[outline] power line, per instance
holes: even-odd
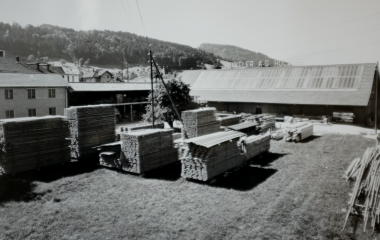
[[[323,53],[336,51],[352,48],[363,46],[371,45],[373,44],[380,43],[380,41],[378,41],[374,42],[365,44],[358,45],[342,48],[336,49],[325,51],[314,53],[301,55],[289,57],[286,59],[288,59],[304,56],[314,55]]]
[[[122,0],[119,1],[121,2],[126,16],[128,21],[134,31],[133,25],[129,19],[128,15],[125,8],[124,4]]]
[[[261,43],[266,41],[270,41],[277,40],[283,38],[295,36],[300,35],[311,32],[320,30],[343,24],[355,21],[366,18],[380,14],[380,12],[376,13],[369,15],[357,18],[342,22],[326,26],[322,27],[307,31],[295,34],[282,37],[266,40],[257,43]]]
[[[147,43],[149,44],[147,37],[146,31],[145,28],[142,17],[138,2],[138,0],[136,0],[136,1],[138,8],[139,13],[141,22],[143,27],[146,38]]]
[[[305,46],[317,44],[322,42],[327,41],[338,39],[345,37],[358,35],[363,33],[375,31],[379,29],[380,28],[376,28],[371,30],[365,31],[357,32],[357,30],[344,33],[340,33],[332,36],[336,36],[352,32],[356,32],[358,33],[346,35],[335,38],[331,38],[331,36],[326,39],[324,38],[319,39],[319,40],[324,39],[326,40],[312,42],[307,44],[294,46],[289,48],[281,48],[269,50],[270,51],[278,51],[285,50],[302,47]],[[379,26],[380,26],[380,25],[376,25],[374,26],[371,27]],[[295,44],[298,44],[303,43],[301,42],[297,43]],[[290,45],[286,45],[284,46],[288,46]],[[366,28],[369,29],[371,28]],[[292,45],[294,44],[289,44]]]

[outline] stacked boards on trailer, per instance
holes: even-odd
[[[178,161],[177,149],[173,147],[173,136],[172,138],[173,130],[171,129],[150,129],[127,133],[121,133],[120,137],[121,139],[121,147],[120,166],[122,170],[134,173],[140,174]]]
[[[72,158],[80,159],[92,156],[98,152],[95,147],[103,144],[110,143],[115,141],[115,111],[113,105],[91,105],[89,106],[85,106],[65,108],[64,113],[68,120],[70,129],[71,138],[71,143],[70,145]]]
[[[4,119],[0,121],[0,170],[7,174],[15,173],[39,168],[45,166],[68,162],[71,160],[70,155],[69,142],[65,139],[70,135],[68,123],[65,117],[57,116],[47,116],[45,117],[35,117],[8,119]]]
[[[220,131],[220,122],[216,118],[215,113],[216,115],[216,108],[199,108],[201,109],[190,110],[182,112],[183,127],[185,138],[192,138]]]
[[[181,157],[181,176],[184,178],[205,181],[209,180],[214,177],[223,173],[240,165],[246,161],[246,156],[241,154],[241,150],[237,143],[242,136],[246,134],[235,131],[227,131],[225,132],[219,132],[210,134],[203,136],[185,140],[188,145],[188,149],[184,151]]]

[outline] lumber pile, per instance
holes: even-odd
[[[242,149],[246,156],[246,160],[248,160],[262,153],[269,151],[270,145],[270,137],[269,133],[264,135],[250,136],[251,137],[242,138],[240,142],[240,145]]]
[[[380,194],[379,196],[380,188],[380,146],[372,148],[367,148],[362,158],[356,158],[349,166],[345,173],[345,179],[356,178],[356,180],[348,207],[348,212],[346,216],[343,228],[344,229],[351,213],[363,215],[364,225],[364,232],[366,231],[366,227],[369,220],[373,232],[375,228],[375,225],[380,223]]]
[[[245,155],[240,155],[241,151],[237,144],[240,137],[245,134],[233,131],[229,131],[227,132],[220,132],[188,140],[194,140],[188,143],[188,148],[182,151],[183,155],[181,157],[181,177],[189,179],[193,179],[202,181],[206,181],[214,177],[240,165],[246,161]],[[202,143],[211,143],[211,145],[202,145]],[[197,141],[201,141],[198,144]]]
[[[256,115],[256,120],[259,125],[258,124],[257,129],[258,133],[265,133],[269,130],[271,130],[275,128],[275,125],[276,119],[275,115],[270,115],[262,114],[260,115]]]
[[[130,132],[142,130],[149,129],[153,129],[153,128],[152,124],[144,123],[140,124],[137,124],[132,126],[124,127],[120,127],[120,132]],[[156,123],[154,127],[155,128],[159,129],[163,129],[164,127],[164,123]]]
[[[173,130],[171,129],[150,129],[146,130],[127,133],[121,133],[121,152],[120,161],[121,169],[130,172],[140,174],[166,165],[178,161],[177,151],[173,146],[173,136],[172,138]]]
[[[184,138],[192,138],[220,131],[220,122],[216,120],[215,114],[216,110],[215,108],[199,108],[201,109],[190,110],[182,112],[183,127],[184,133]]]
[[[97,153],[96,149],[95,147],[103,144],[110,143],[115,141],[115,114],[114,107],[109,105],[94,105],[90,106],[86,106],[65,108],[64,114],[67,118],[69,123],[71,143],[70,145],[72,158],[81,159],[91,156]]]
[[[271,139],[275,140],[279,140],[283,139],[285,135],[285,131],[284,131],[278,130],[280,131],[277,131],[271,134]]]
[[[220,122],[220,125],[225,127],[228,126],[234,125],[240,123],[241,117],[241,115],[230,115],[230,116],[218,118],[217,120]]]
[[[242,123],[241,123],[233,125],[226,127],[226,130],[233,130],[245,133],[247,136],[254,135],[258,134],[257,127],[257,123],[255,122],[244,122]]]
[[[285,141],[294,141],[296,142],[301,141],[313,135],[313,124],[309,124],[305,122],[297,122],[299,123],[292,124],[286,127],[285,134],[285,138],[284,136]]]
[[[69,142],[65,139],[70,135],[67,119],[60,116],[47,116],[45,117],[32,117],[24,118],[4,119],[0,121],[0,170],[6,174],[15,173],[39,168],[45,166],[71,161],[70,155]]]

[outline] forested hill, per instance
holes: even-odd
[[[274,64],[274,59],[267,56],[267,55],[257,52],[257,53],[252,51],[235,46],[231,45],[225,45],[206,43],[204,43],[199,46],[200,51],[201,50],[205,50],[204,51],[212,53],[215,55],[219,56],[223,59],[229,61],[254,61],[256,65],[259,61],[262,61],[269,60],[272,67]]]
[[[175,69],[184,69],[197,68],[201,61],[212,64],[217,59],[213,54],[197,49],[185,45],[148,38],[127,32],[118,32],[105,30],[77,31],[73,29],[66,28],[44,24],[40,26],[36,26],[28,25],[24,27],[16,23],[11,24],[0,22],[0,50],[4,50],[13,55],[18,55],[25,58],[30,55],[42,57],[47,57],[50,59],[64,59],[71,62],[75,62],[82,58],[85,61],[90,58],[90,64],[99,64],[116,65],[120,66],[122,58],[130,64],[135,64],[148,65],[148,44],[152,44],[151,48],[154,54],[155,60],[161,65],[169,66]]]

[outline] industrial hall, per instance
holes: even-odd
[[[377,63],[363,63],[361,64],[325,65],[305,66],[293,66],[242,68],[214,70],[203,70],[187,71],[183,73],[182,80],[191,85],[191,95],[199,101],[207,102],[208,106],[215,107],[220,111],[254,113],[270,113],[278,115],[303,116],[311,119],[323,116],[350,116],[352,124],[372,126],[375,119],[376,98],[377,94],[375,81],[378,77]]]

